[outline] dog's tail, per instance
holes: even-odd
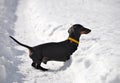
[[[11,38],[20,45],[29,49],[30,50],[32,50],[32,47],[26,45],[21,43],[11,36],[8,36]]]

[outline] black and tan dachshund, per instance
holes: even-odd
[[[89,34],[87,33],[91,32],[91,30],[86,28],[79,24],[76,24],[74,25],[68,30],[69,36],[67,40],[60,42],[55,42],[43,44],[32,47],[29,46],[21,43],[12,37],[10,36],[13,40],[22,46],[26,47],[27,48],[28,48],[30,53],[29,54],[30,57],[33,61],[33,63],[31,64],[34,68],[39,69],[45,71],[49,70],[48,69],[41,67],[41,64],[42,62],[46,64],[48,60],[49,61],[51,60],[58,61],[62,61],[64,62],[70,59],[70,57],[72,54],[72,53],[76,51],[79,44],[79,39],[82,34]]]

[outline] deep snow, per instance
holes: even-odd
[[[120,46],[120,41],[119,37],[120,33],[120,15],[119,17],[120,9],[119,11],[120,4],[120,0],[58,0],[60,1],[54,0],[19,0],[19,4],[17,0],[0,0],[0,71],[0,83],[120,83],[120,52],[119,54]],[[43,72],[35,69],[31,67],[31,61],[28,56],[28,50],[18,45],[7,36],[12,35],[17,39],[23,43],[32,46],[48,42],[58,42],[67,39],[68,35],[67,31],[71,25],[77,23],[79,23],[93,30],[90,34],[81,36],[80,40],[80,44],[78,50],[74,53],[69,61],[65,63],[52,61],[53,62],[48,62],[47,66],[43,64],[42,65],[52,70],[47,72]]]
[[[14,30],[15,26],[14,22],[15,23],[17,18],[16,14],[15,14],[18,2],[17,0],[0,0],[0,83],[9,83],[18,82],[20,83],[21,81],[22,80],[18,78],[25,77],[17,71],[19,71],[19,70],[17,66],[22,62],[17,58],[16,58],[15,54],[18,54],[19,51],[18,50],[13,48],[14,47],[14,43],[13,45],[9,38],[9,35],[14,35]]]

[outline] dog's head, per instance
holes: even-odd
[[[72,26],[68,31],[69,34],[75,33],[78,34],[87,34],[91,32],[91,30],[86,28],[79,24],[76,24]]]

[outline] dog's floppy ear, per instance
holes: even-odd
[[[74,28],[72,26],[68,31],[69,34],[73,32],[74,32]]]

